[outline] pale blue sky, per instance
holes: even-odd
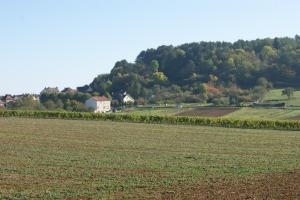
[[[155,48],[160,45],[177,45],[188,42],[211,41],[234,41],[240,39],[252,39],[270,37],[293,36],[300,33],[300,0],[294,0],[145,0],[0,0],[0,71],[1,77],[0,94],[10,93],[14,94],[39,92],[46,86],[58,86],[61,90],[65,87],[75,87],[90,83],[97,74],[109,72],[116,61],[123,59],[134,61],[139,52],[148,48]]]

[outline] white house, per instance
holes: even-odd
[[[96,97],[92,97],[85,102],[85,106],[88,108],[90,108],[96,113],[103,113],[107,112],[111,110],[111,101],[107,98],[103,96],[94,96]]]
[[[130,95],[125,93],[123,97],[122,98],[122,102],[126,104],[133,104],[135,101]]]

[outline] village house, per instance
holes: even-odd
[[[59,92],[59,91],[58,87],[50,88],[52,87],[46,87],[39,93],[42,94],[46,94],[44,93],[51,94],[58,94]]]
[[[40,96],[36,94],[33,94],[32,97],[34,101],[40,101]]]
[[[113,95],[114,99],[117,100],[118,100],[119,103],[124,104],[133,104],[135,102],[134,98],[130,96],[127,92],[122,93],[114,94]]]
[[[6,107],[10,104],[15,102],[15,98],[11,95],[4,95],[6,96],[2,97],[1,101],[4,103],[5,107]]]
[[[4,108],[5,107],[5,103],[1,100],[0,101],[0,108]]]
[[[133,104],[135,101],[129,94],[125,93],[124,94],[122,98],[122,103],[127,104]]]
[[[85,102],[85,106],[90,109],[92,109],[93,112],[98,113],[102,113],[109,112],[111,109],[111,101],[107,98],[103,96],[94,96],[96,97],[92,97]]]
[[[11,95],[5,95],[1,100],[5,102],[6,103],[8,103],[15,100],[13,96]]]

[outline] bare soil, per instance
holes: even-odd
[[[300,115],[296,116],[289,118],[291,120],[300,120]]]
[[[236,111],[238,110],[238,108],[226,107],[200,107],[202,108],[197,108],[190,110],[177,114],[177,116],[193,116],[210,117],[221,117]]]
[[[245,178],[227,179],[212,179],[204,183],[203,182],[193,186],[176,186],[168,188],[162,188],[158,190],[148,191],[141,190],[134,192],[137,196],[128,196],[121,193],[123,192],[116,193],[115,199],[146,199],[169,200],[177,199],[190,200],[218,199],[227,200],[261,199],[266,200],[272,199],[285,200],[295,200],[300,199],[300,170],[297,171],[286,173],[263,174]]]

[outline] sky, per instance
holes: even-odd
[[[205,41],[226,41],[233,42],[239,39],[251,40],[259,38],[288,36],[293,37],[300,32],[300,0],[294,0],[160,0],[0,0],[0,95],[9,94],[38,93],[45,87],[53,87],[57,86],[61,89],[68,87],[74,88],[90,83],[98,74],[109,73],[117,61],[125,59],[133,63],[138,53],[149,48],[155,48],[161,45],[179,45],[185,43]]]

